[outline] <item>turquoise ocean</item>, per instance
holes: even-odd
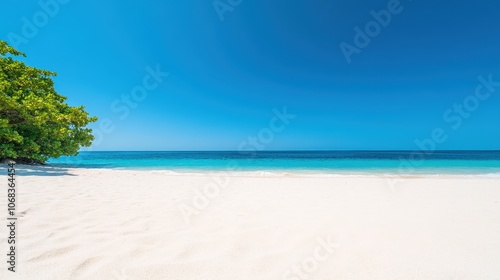
[[[187,171],[258,171],[277,172],[284,171],[340,174],[363,173],[408,174],[475,174],[500,175],[500,151],[437,151],[425,153],[421,151],[270,151],[248,152],[228,151],[182,152],[149,151],[145,152],[81,152],[78,156],[53,159],[47,163],[51,166],[69,168],[99,168],[149,170],[168,170],[180,172]]]

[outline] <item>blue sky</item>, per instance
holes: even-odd
[[[27,64],[57,72],[56,89],[73,105],[83,104],[91,114],[99,117],[101,121],[91,126],[100,134],[92,150],[236,150],[241,143],[269,129],[269,123],[275,116],[273,109],[286,110],[295,116],[282,131],[273,132],[273,138],[259,146],[265,150],[358,149],[419,149],[414,140],[428,139],[437,128],[444,132],[446,140],[435,142],[436,149],[500,149],[500,30],[500,1],[432,1],[428,0],[382,1],[353,0],[335,1],[318,0],[274,1],[252,0],[210,1],[111,0],[107,1],[43,0],[38,1],[9,1],[2,4],[0,38],[9,41],[28,55]],[[149,73],[146,67],[170,74],[149,81],[150,89],[139,99],[127,104],[122,97],[141,93],[140,88]],[[340,47],[342,42],[358,50],[347,59]],[[391,15],[390,21],[376,23],[372,11],[380,15]],[[369,44],[360,45],[361,37],[369,38]],[[477,79],[481,76],[490,81],[488,86]],[[355,27],[364,30],[362,35],[356,34]],[[366,25],[372,28],[367,36]]]

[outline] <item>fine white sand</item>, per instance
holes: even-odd
[[[229,279],[233,280],[284,279],[454,279],[500,279],[500,178],[434,176],[410,177],[396,181],[386,177],[368,176],[310,176],[287,174],[279,176],[235,173],[179,174],[163,171],[131,171],[84,169],[57,170],[51,169],[26,170],[24,166],[18,166],[18,260],[15,274],[6,270],[7,230],[4,225],[0,237],[1,279],[114,279],[118,280],[141,279]],[[0,185],[4,190],[0,205],[2,219],[6,222],[6,170],[1,168]]]

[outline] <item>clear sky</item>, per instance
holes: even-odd
[[[92,150],[235,150],[250,137],[256,137],[259,147],[266,150],[355,149],[418,149],[416,142],[431,137],[438,128],[439,141],[433,141],[437,149],[500,149],[500,0],[476,1],[465,0],[443,1],[419,0],[386,1],[364,0],[241,0],[199,1],[59,0],[3,1],[0,13],[0,38],[10,42],[28,55],[27,64],[57,72],[56,89],[73,105],[85,105],[90,114],[99,116],[100,121],[92,126],[100,134]],[[296,116],[283,126],[280,122],[270,123],[275,117],[273,110],[283,111]]]

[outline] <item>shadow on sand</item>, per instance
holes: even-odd
[[[23,165],[19,164],[21,165],[16,165],[16,174],[20,176],[77,176],[74,174],[70,173],[70,169],[65,168],[61,167],[49,166],[47,165],[43,166]]]

